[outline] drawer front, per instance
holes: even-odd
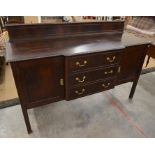
[[[110,67],[106,68],[96,69],[92,71],[88,71],[80,73],[76,73],[68,76],[70,77],[68,78],[69,82],[68,82],[70,86],[69,87],[71,86],[85,84],[89,82],[93,82],[97,80],[101,80],[106,78],[110,78],[116,76],[118,71],[119,71],[119,66],[115,66],[117,67]]]
[[[89,55],[85,55],[70,57],[68,57],[67,62],[67,67],[69,72],[79,71],[80,70],[87,69],[95,67],[102,66],[103,64],[103,59],[101,64],[101,54],[91,54]]]
[[[119,64],[121,61],[121,56],[122,56],[120,52],[112,52],[114,53],[109,53],[104,55],[103,57],[104,61],[104,65],[110,65]]]
[[[85,55],[76,56],[72,57],[68,57],[67,60],[67,66],[66,66],[69,72],[73,72],[78,71],[85,69],[96,68],[94,67],[99,67],[107,65],[111,65],[118,64],[120,62],[121,56],[121,52],[117,51],[112,51],[108,53],[101,53]]]
[[[66,97],[67,100],[69,100],[81,97],[95,93],[110,89],[114,87],[114,79],[110,79],[112,80],[105,80],[98,82],[90,84],[83,86],[75,87],[71,89],[70,88]]]

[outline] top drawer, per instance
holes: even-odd
[[[122,52],[121,51],[121,50],[117,51],[111,51],[107,53],[102,53],[88,54],[76,56],[67,57],[66,60],[67,60],[66,62],[66,66],[68,70],[68,71],[72,72],[77,71],[79,71],[83,69],[87,69],[96,67],[112,65],[117,64],[120,62]]]

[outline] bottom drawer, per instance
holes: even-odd
[[[66,97],[66,100],[76,99],[77,98],[89,95],[95,93],[110,89],[114,87],[114,83],[113,81],[115,80],[105,80],[103,81],[102,81],[86,85],[77,87],[75,87],[69,90]]]

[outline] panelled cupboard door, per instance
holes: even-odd
[[[124,51],[123,58],[121,64],[121,71],[120,78],[121,80],[127,78],[134,76],[137,76],[139,68],[141,68],[142,63],[144,59],[144,55],[146,54],[147,49],[147,45],[139,45],[135,46],[130,46],[125,48]]]
[[[64,99],[64,88],[63,81],[60,79],[64,79],[64,58],[62,57],[56,57],[52,58],[48,58],[32,60],[17,62],[17,70],[22,89],[23,90],[25,91],[27,98],[26,104],[27,102],[27,107],[30,108],[39,105],[53,102],[58,101]]]

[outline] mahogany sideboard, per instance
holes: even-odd
[[[70,100],[89,95],[99,92],[114,88],[116,86],[128,82],[133,82],[133,84],[129,96],[130,100],[133,97],[140,74],[142,67],[149,43],[150,42],[138,42],[126,40],[122,35],[124,30],[124,21],[114,21],[110,22],[100,22],[78,23],[54,24],[36,24],[24,25],[26,24],[6,25],[10,40],[7,44],[6,51],[6,60],[11,63],[12,70],[20,101],[28,133],[32,132],[27,111],[28,109],[63,100]]]

